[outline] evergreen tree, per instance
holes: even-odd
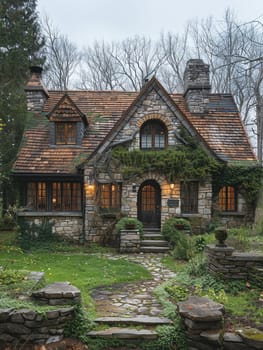
[[[29,66],[33,64],[43,63],[43,58],[41,59],[41,50],[44,44],[36,10],[36,0],[1,0],[0,5],[0,192],[3,197],[3,205],[4,209],[14,201],[14,196],[12,180],[10,175],[13,162],[14,162],[25,126],[27,116],[24,90],[24,86],[28,77]]]

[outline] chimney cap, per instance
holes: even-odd
[[[30,73],[36,73],[41,74],[43,70],[44,69],[40,66],[33,65],[35,66],[30,66]]]

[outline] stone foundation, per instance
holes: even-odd
[[[35,212],[34,213],[30,212],[19,212],[18,216],[23,219],[29,223],[33,223],[38,225],[42,223],[43,221],[47,220],[53,223],[53,233],[66,240],[77,242],[79,242],[83,235],[82,229],[83,227],[83,222],[82,213],[75,213],[71,212],[69,213],[63,212],[59,213]]]

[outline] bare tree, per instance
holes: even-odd
[[[97,88],[109,90],[115,89],[130,90],[138,90],[143,86],[145,78],[157,73],[165,59],[165,55],[160,47],[149,39],[142,37],[136,36],[133,38],[128,38],[120,42],[113,42],[110,44],[96,42],[91,46],[87,47],[84,52],[82,58],[82,66],[80,87],[85,88]]]
[[[165,61],[162,62],[163,64],[159,70],[159,74],[163,83],[166,87],[169,92],[182,92],[184,88],[184,82],[183,77],[186,61],[190,58],[189,47],[189,26],[187,26],[184,32],[181,36],[176,34],[170,33],[162,34],[160,40],[160,45],[164,53]]]
[[[76,70],[80,61],[80,54],[78,50],[76,45],[71,42],[66,36],[61,34],[55,29],[53,27],[47,17],[46,17],[43,22],[42,26],[46,41],[45,49],[46,61],[45,71],[46,71],[44,78],[46,83],[48,87],[55,89],[67,90],[71,84],[71,80],[73,76],[76,72]]]
[[[83,89],[106,90],[111,90],[116,89],[121,87],[121,82],[119,77],[117,64],[112,56],[112,52],[114,51],[115,43],[109,44],[104,43],[106,42],[94,42],[93,46],[89,46],[83,51],[82,56],[80,72],[79,77],[79,87]]]

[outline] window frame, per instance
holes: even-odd
[[[55,122],[55,144],[58,145],[76,145],[77,143],[77,137],[78,131],[77,126],[77,122],[64,122],[59,121],[61,122]],[[62,127],[61,131],[58,129]],[[74,139],[73,142],[69,140]],[[71,131],[70,127],[73,127]]]
[[[40,212],[45,212],[49,211],[54,212],[77,212],[82,211],[83,194],[82,193],[82,186],[81,182],[77,181],[55,181],[31,181],[27,182],[26,190],[25,205],[29,207],[33,211]],[[44,197],[45,205],[43,208],[40,208],[38,203],[42,202],[41,201],[38,196],[39,188],[44,187],[40,184],[45,184],[45,199]],[[66,191],[68,192],[69,196],[65,195]],[[57,203],[57,207],[55,207],[55,203]]]
[[[181,209],[181,213],[184,214],[198,214],[199,200],[199,182],[197,181],[181,181],[180,186]]]
[[[157,119],[152,119],[145,122],[144,122],[140,129],[140,149],[143,150],[162,150],[166,148],[167,148],[168,142],[168,134],[166,125],[161,120]],[[158,146],[157,148],[156,143],[156,136],[158,136],[159,134],[159,143],[160,145],[160,134],[157,133],[158,129],[156,128],[161,127],[164,134],[164,136],[163,147]],[[150,142],[146,139],[146,146],[143,146],[144,142],[143,137],[147,137],[148,135],[149,137]],[[146,128],[150,128],[150,132],[148,134],[143,132]],[[150,146],[147,146],[148,142],[149,142]]]
[[[121,196],[122,188],[121,183],[99,183],[98,185],[99,201],[98,199],[99,204],[99,208],[100,212],[117,212],[121,210]]]
[[[218,193],[218,207],[220,212],[237,212],[238,196],[237,189],[235,186],[224,186],[222,187],[221,187]]]

